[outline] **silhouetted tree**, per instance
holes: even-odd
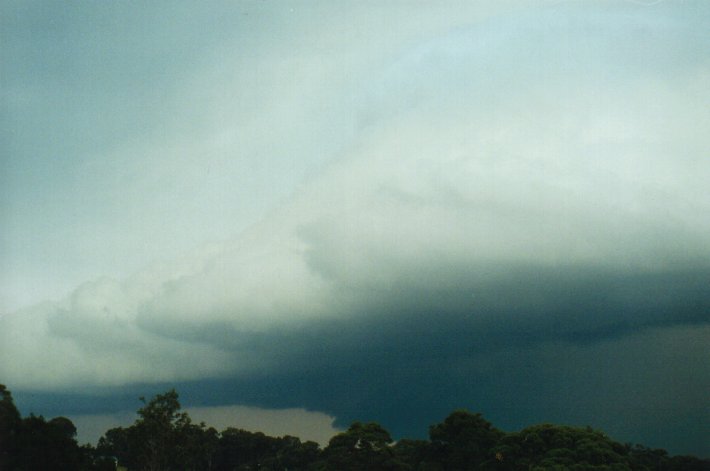
[[[458,410],[449,415],[442,423],[430,427],[430,437],[432,444],[432,452],[438,462],[443,464],[444,469],[464,471],[476,469],[485,462],[493,458],[491,450],[505,434],[493,427],[491,423],[484,419],[480,413],[474,414],[464,410]]]
[[[300,471],[308,470],[312,464],[316,462],[320,454],[320,448],[318,444],[312,441],[302,442],[298,437],[290,436],[285,436],[277,439],[277,452],[272,456],[268,456],[261,460],[261,469],[269,471],[285,470]]]
[[[203,424],[193,425],[187,413],[182,412],[177,392],[173,389],[163,394],[157,395],[148,402],[141,398],[144,405],[138,411],[139,417],[133,425],[127,428],[115,428],[110,430],[99,440],[98,449],[99,453],[110,456],[115,456],[121,464],[132,470],[157,471],[165,471],[173,469],[210,469],[213,452],[208,442],[217,432],[210,432]]]
[[[21,420],[20,414],[14,403],[11,392],[7,389],[5,385],[0,384],[0,470],[11,469],[14,464],[14,458],[17,453],[16,447]]]
[[[19,470],[31,470],[50,469],[60,471],[75,471],[82,468],[81,464],[85,462],[82,455],[84,450],[79,447],[75,439],[76,429],[69,419],[62,417],[52,419],[48,422],[41,416],[31,415],[21,420],[13,466]]]
[[[408,468],[405,464],[398,461],[391,446],[393,441],[389,433],[377,423],[371,423],[363,424],[359,422],[354,422],[347,431],[338,434],[332,438],[323,452],[323,458],[319,469],[331,470],[358,471],[402,470]]]
[[[664,450],[615,442],[601,432],[591,429],[545,424],[528,427],[518,432],[503,433],[478,414],[461,410],[453,412],[442,423],[430,426],[430,440],[401,440],[395,444],[389,433],[377,423],[353,423],[347,431],[335,435],[323,451],[315,442],[304,442],[293,436],[277,437],[230,427],[220,433],[202,423],[194,425],[187,413],[181,411],[178,395],[174,390],[156,396],[138,410],[138,418],[132,426],[110,429],[102,436],[96,449],[88,445],[78,447],[76,440],[76,428],[68,418],[57,417],[47,421],[40,415],[21,418],[8,389],[0,384],[0,471],[116,471],[116,460],[131,471],[285,471],[459,471],[476,470],[519,471],[710,471],[710,461],[690,456],[671,456]]]
[[[407,465],[408,469],[419,471],[439,471],[443,469],[443,464],[438,462],[433,449],[429,441],[421,440],[401,439],[393,447],[393,449],[398,461]]]
[[[566,468],[584,470],[631,470],[628,454],[625,446],[610,439],[601,432],[588,428],[581,428],[548,424],[542,424],[529,427],[515,433],[507,434],[495,450],[500,458],[501,464],[495,469],[519,469],[523,467],[535,470]]]

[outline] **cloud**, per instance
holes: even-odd
[[[248,334],[286,330],[325,322],[346,322],[366,312],[392,316],[424,301],[425,309],[484,318],[492,311],[506,313],[508,322],[525,323],[537,308],[543,323],[550,311],[573,316],[574,294],[608,292],[603,298],[622,315],[626,296],[641,306],[665,306],[665,321],[700,320],[701,315],[675,310],[677,302],[706,306],[708,294],[692,280],[706,275],[710,257],[708,210],[710,202],[704,187],[710,168],[700,153],[704,143],[707,64],[693,62],[684,68],[686,75],[671,82],[665,70],[648,70],[651,53],[657,62],[672,61],[676,50],[656,38],[655,29],[642,29],[638,39],[654,40],[646,49],[634,43],[630,52],[650,55],[623,67],[619,60],[630,54],[606,43],[624,31],[572,13],[566,20],[596,29],[597,35],[578,35],[554,14],[545,28],[535,26],[526,18],[458,32],[420,45],[372,80],[374,97],[387,96],[390,102],[380,106],[363,98],[364,106],[381,113],[362,128],[359,145],[313,180],[268,219],[230,242],[210,247],[171,268],[143,272],[122,282],[103,279],[81,286],[65,301],[6,317],[4,356],[17,359],[2,372],[20,386],[178,379],[229,374],[262,366],[249,347]],[[44,379],[44,358],[66,365]],[[686,25],[663,23],[661,33],[680,35]],[[603,316],[585,319],[592,331],[610,320]],[[674,272],[692,281],[681,287],[671,284]],[[663,322],[650,313],[631,325]],[[542,45],[525,42],[531,34],[542,36]],[[534,51],[535,63],[517,63]],[[599,73],[595,81],[584,77],[590,69]],[[518,294],[512,298],[501,293],[508,289]]]
[[[51,390],[139,383],[180,384],[189,391],[205,380],[213,386],[200,386],[216,405],[242,403],[270,407],[305,407],[355,419],[363,410],[382,418],[405,417],[392,401],[411,407],[437,402],[440,409],[478,400],[504,419],[510,410],[521,420],[568,380],[575,395],[592,383],[602,389],[604,396],[577,417],[594,417],[601,405],[612,403],[688,362],[697,368],[698,382],[689,384],[688,403],[676,404],[672,389],[641,394],[645,407],[671,408],[689,417],[709,375],[696,348],[683,343],[706,336],[710,298],[710,197],[705,188],[710,175],[706,138],[709,64],[701,53],[704,39],[699,22],[673,10],[662,16],[647,10],[592,11],[570,6],[533,15],[514,15],[421,41],[369,73],[362,85],[345,89],[356,98],[353,144],[272,214],[233,239],[121,281],[102,279],[82,286],[63,302],[50,303],[0,318],[0,359],[0,377],[15,389]],[[660,366],[621,383],[608,383],[596,365],[617,361],[620,376],[645,352]],[[504,406],[497,396],[510,389],[521,404]],[[550,415],[572,407],[559,397]],[[667,345],[677,345],[682,354],[671,355]],[[638,409],[629,404],[629,413],[638,419]],[[573,369],[583,364],[589,378]]]
[[[7,71],[1,91],[4,153],[0,183],[3,193],[3,227],[0,237],[1,274],[0,312],[6,313],[45,299],[60,299],[82,282],[102,276],[123,279],[149,263],[179,257],[202,242],[227,239],[263,218],[265,213],[285,201],[302,179],[310,177],[356,139],[355,119],[359,90],[382,65],[419,40],[524,3],[500,1],[493,5],[418,6],[384,5],[374,9],[359,4],[303,3],[292,5],[219,2],[210,9],[189,1],[166,10],[161,5],[75,5],[68,9],[48,5],[3,5],[2,60]]]

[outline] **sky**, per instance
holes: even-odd
[[[279,2],[266,0],[237,2],[1,2],[0,7],[0,225],[0,381],[8,386],[22,412],[74,418],[81,438],[92,440],[112,424],[130,424],[139,398],[176,387],[186,408],[211,422],[326,441],[353,420],[378,421],[396,437],[426,437],[427,428],[458,407],[478,412],[506,431],[545,421],[600,428],[617,440],[710,457],[710,216],[710,86],[710,4],[701,1]]]

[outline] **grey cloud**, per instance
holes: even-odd
[[[26,390],[121,384],[179,382],[190,398],[201,392],[216,405],[240,402],[270,407],[308,407],[333,413],[342,421],[367,413],[388,421],[401,433],[462,405],[479,406],[511,428],[528,420],[597,420],[625,435],[624,419],[642,428],[644,409],[675,410],[684,421],[698,411],[701,392],[710,377],[698,347],[710,321],[710,202],[705,186],[710,177],[704,124],[708,121],[707,61],[696,49],[703,40],[695,20],[685,24],[673,15],[659,24],[644,16],[571,14],[548,13],[541,27],[535,15],[460,31],[422,45],[382,72],[373,87],[363,86],[364,103],[357,145],[307,183],[280,209],[238,237],[172,267],[144,272],[121,283],[103,279],[80,288],[66,301],[0,318],[0,354],[15,361],[0,363],[0,376]],[[688,391],[679,402],[667,376],[686,382]],[[698,431],[698,423],[676,426],[685,436]],[[627,21],[636,25],[631,42],[619,43],[627,34]],[[584,409],[575,413],[572,397],[579,397]],[[423,411],[407,422],[408,408]],[[661,389],[651,390],[654,378],[664,381]]]
[[[560,51],[550,43],[557,33],[571,44],[593,42],[594,59],[562,54],[572,67],[592,68],[606,77],[603,87],[553,67],[545,69],[568,81],[560,90],[536,78],[528,62],[504,68],[480,41],[500,45],[502,57],[533,46],[523,41],[532,27],[525,16],[510,23],[528,25],[520,31],[507,25],[501,35],[485,28],[465,30],[422,46],[387,73],[382,86],[394,96],[409,93],[398,89],[402,79],[419,88],[416,107],[406,98],[397,103],[398,116],[380,117],[375,130],[363,131],[359,145],[313,180],[271,217],[234,240],[197,254],[189,261],[161,271],[147,271],[123,282],[104,280],[81,287],[68,300],[48,308],[27,331],[41,337],[6,343],[21,351],[45,335],[72,359],[82,351],[107,352],[131,359],[131,368],[117,370],[129,381],[150,377],[151,363],[140,364],[138,351],[165,365],[184,347],[210,369],[197,368],[190,374],[223,375],[265,366],[271,332],[303,331],[305,326],[347,324],[361,318],[408,316],[408,322],[427,324],[429,316],[467,319],[465,326],[496,332],[496,318],[513,331],[527,331],[530,338],[593,336],[656,325],[706,321],[707,294],[702,288],[710,261],[709,223],[701,215],[710,210],[710,201],[703,185],[710,170],[697,152],[706,139],[697,133],[697,116],[708,118],[698,106],[708,91],[697,87],[669,89],[664,71],[634,65],[620,78],[604,75],[607,61],[629,53],[606,44],[604,38],[620,34],[618,23],[603,24],[598,38],[581,35],[553,14],[543,34],[542,50]],[[531,80],[532,92],[462,80],[439,94],[439,78],[425,76],[432,67],[430,56],[460,78],[481,76],[480,66],[493,61],[486,73],[522,85]],[[654,42],[642,51],[666,58],[677,50]],[[658,115],[682,109],[691,113],[673,115],[680,123],[668,128]],[[19,326],[35,322],[24,315],[13,315],[5,321]],[[81,360],[87,379],[99,374],[90,360]],[[688,59],[702,60],[692,55],[696,34],[691,23]],[[692,64],[685,83],[692,84],[701,64]],[[677,33],[683,25],[673,20],[660,28]],[[576,13],[574,22],[601,25]],[[177,361],[166,370],[176,372],[184,365]],[[494,106],[479,98],[499,97]],[[83,370],[74,367],[68,378]]]

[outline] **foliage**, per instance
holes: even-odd
[[[547,424],[543,424],[526,428],[519,432],[508,434],[502,438],[494,449],[500,463],[495,469],[529,469],[533,470],[554,469],[573,469],[594,471],[599,470],[630,470],[630,462],[626,447],[610,439],[601,432],[588,428],[579,428]]]
[[[14,403],[11,393],[4,385],[0,385],[0,470],[17,471],[29,471],[50,469],[58,471],[102,471],[91,447],[80,447],[76,440],[76,428],[70,420],[64,417],[57,417],[47,421],[44,417],[31,414],[27,417],[22,418]]]
[[[5,386],[0,384],[0,470],[5,469],[11,469],[11,458],[17,454],[17,435],[19,431],[21,420],[19,412],[15,406],[11,393]]]
[[[407,469],[396,459],[394,450],[391,446],[393,440],[388,432],[377,423],[371,423],[363,424],[359,422],[354,422],[347,431],[338,434],[333,437],[323,452],[323,459],[316,465],[316,469],[330,470],[335,469],[346,471],[364,471],[369,470],[378,471]]]
[[[462,471],[478,469],[483,463],[495,458],[490,452],[504,434],[498,430],[480,414],[473,414],[463,410],[458,410],[449,415],[442,423],[430,427],[430,437],[434,454],[438,462],[442,463],[445,469],[456,469]]]
[[[158,395],[147,403],[141,398],[145,405],[138,410],[139,417],[133,425],[127,428],[120,427],[108,430],[99,441],[97,451],[103,455],[116,457],[118,462],[132,470],[137,469],[148,471],[161,471],[174,469],[189,470],[211,470],[217,445],[217,433],[215,429],[206,427],[204,423],[197,425],[193,424],[188,414],[182,411],[177,392],[172,389],[164,394]]]
[[[32,414],[23,419],[15,406],[10,391],[0,384],[0,470],[15,471],[55,470],[64,471],[115,471],[122,468],[131,471],[245,471],[249,470],[276,471],[454,471],[480,470],[523,471],[710,471],[710,461],[688,456],[669,456],[666,451],[615,442],[598,430],[549,424],[534,425],[517,432],[503,433],[480,415],[463,410],[454,411],[441,423],[430,426],[428,440],[402,439],[395,443],[387,430],[377,423],[355,422],[345,431],[334,436],[323,450],[314,442],[304,442],[293,436],[275,437],[231,427],[220,432],[201,423],[194,424],[187,413],[182,411],[177,392],[172,390],[155,397],[138,409],[138,418],[132,426],[109,429],[100,439],[96,450],[89,445],[77,446],[75,426],[68,418],[59,417],[48,420]]]

